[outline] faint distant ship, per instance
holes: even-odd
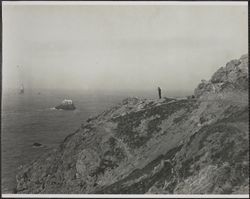
[[[75,110],[76,108],[74,105],[72,100],[64,99],[61,104],[55,107],[55,109],[70,110]]]
[[[21,80],[20,84],[21,83],[22,83],[20,87],[19,94],[24,94],[24,86],[22,82],[24,81]],[[17,68],[19,73],[21,75],[22,69],[22,67],[18,65],[17,64]],[[22,80],[21,76],[20,75],[20,80],[21,78]]]
[[[23,84],[22,84],[19,91],[19,94],[24,94],[24,88]]]

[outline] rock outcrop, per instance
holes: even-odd
[[[195,98],[179,99],[172,99],[168,98],[157,100],[130,98],[126,99],[119,104],[95,117],[89,119],[74,133],[67,136],[58,148],[51,151],[20,170],[17,176],[17,193],[70,193],[141,194],[145,193],[176,194],[212,194],[248,193],[249,179],[249,135],[248,122],[249,116],[248,93],[248,56],[246,55],[237,60],[230,61],[225,67],[218,70],[209,81],[201,83],[195,90]]]
[[[194,93],[196,97],[203,97],[207,95],[214,95],[212,94],[218,95],[218,94],[222,95],[223,93],[232,92],[237,92],[241,91],[246,92],[248,89],[248,55],[244,55],[238,60],[236,59],[231,61],[227,63],[225,67],[221,67],[220,69],[215,72],[209,81],[204,80],[199,84]]]
[[[61,104],[55,107],[55,109],[62,110],[75,110],[76,108],[72,100],[68,100],[67,99],[63,100]]]

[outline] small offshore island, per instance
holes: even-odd
[[[75,110],[76,109],[75,105],[74,105],[72,100],[64,99],[66,100],[63,100],[61,104],[55,107],[55,109],[62,110]]]

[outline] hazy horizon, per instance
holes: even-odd
[[[94,97],[99,98],[102,96],[120,96],[124,97],[121,99],[124,99],[130,97],[137,97],[143,99],[158,99],[158,92],[157,88],[145,90],[122,89],[116,90],[97,90],[91,89],[93,90],[72,89],[66,88],[67,89],[59,88],[61,89],[37,88],[33,88],[28,89],[25,89],[25,95],[32,97],[41,96],[51,94],[56,95],[60,95],[65,99],[74,99],[76,95],[81,95],[86,97],[91,96],[96,96]],[[162,89],[162,97],[184,97],[189,96],[194,94],[194,89],[192,90],[167,90],[163,88]],[[17,88],[10,88],[6,89],[3,89],[2,95],[3,99],[3,101],[5,101],[11,96],[18,96],[19,98],[19,91],[21,91]]]
[[[77,6],[71,5],[63,6],[49,5],[2,5],[3,21],[3,70],[2,75],[3,89],[18,88],[22,82],[27,89],[68,89],[89,91],[94,90],[154,90],[159,86],[166,92],[175,90],[184,91],[192,91],[202,79],[209,79],[217,69],[233,59],[237,59],[242,55],[248,53],[248,6],[176,6],[164,5],[144,6],[140,5],[134,6],[89,6],[85,5]]]

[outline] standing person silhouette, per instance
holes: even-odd
[[[162,88],[158,87],[158,91],[159,99],[161,99],[161,89]]]

